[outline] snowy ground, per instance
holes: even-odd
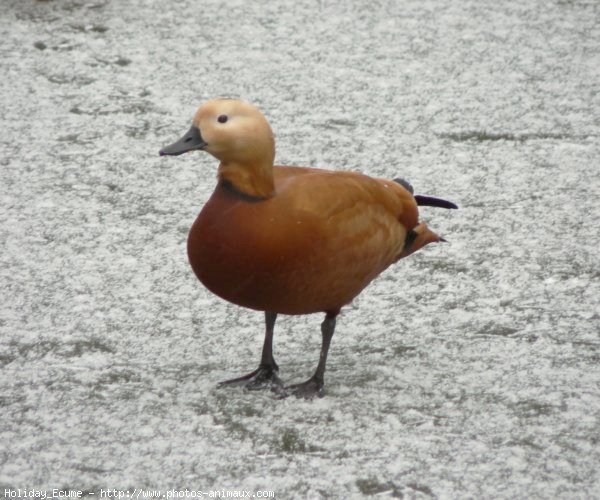
[[[360,2],[309,1],[3,0],[0,9],[0,334],[0,488],[126,489],[145,488],[274,490],[278,498],[357,498],[367,495],[415,498],[600,498],[600,162],[600,4],[596,0],[460,1],[421,0]],[[186,131],[196,107],[210,96],[241,96],[264,109],[278,137],[278,163],[361,170],[372,175],[409,178],[418,192],[446,197],[461,205],[461,211],[423,210],[423,217],[452,243],[430,247],[389,269],[341,314],[330,354],[326,398],[311,402],[214,387],[218,381],[256,367],[263,335],[262,315],[224,303],[206,291],[194,278],[184,252],[188,228],[214,186],[215,160],[204,154],[159,159],[157,150]],[[279,318],[274,349],[284,381],[300,381],[313,372],[318,357],[320,316]]]

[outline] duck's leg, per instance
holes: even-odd
[[[221,382],[217,385],[220,387],[227,385],[246,382],[245,389],[254,390],[269,388],[276,386],[281,387],[282,383],[277,374],[278,370],[278,366],[274,360],[272,347],[274,330],[277,314],[272,312],[265,312],[265,320],[266,330],[260,363],[257,369],[243,376]]]
[[[316,396],[322,397],[324,393],[323,389],[324,385],[324,375],[328,353],[332,337],[334,333],[336,322],[336,318],[339,313],[339,309],[338,311],[327,312],[326,316],[321,325],[322,337],[322,343],[318,365],[313,376],[303,383],[292,385],[286,388],[288,394],[292,394],[298,397],[302,397],[306,399],[311,399]]]

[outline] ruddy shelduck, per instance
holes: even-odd
[[[322,396],[326,361],[338,314],[343,306],[349,303],[376,277],[390,265],[432,242],[445,241],[419,221],[418,205],[458,208],[453,203],[433,197],[414,195],[411,185],[402,179],[390,180],[376,179],[359,173],[287,166],[274,166],[275,144],[271,127],[259,109],[246,102],[233,99],[215,99],[207,102],[196,111],[191,128],[180,140],[162,149],[159,155],[176,155],[195,150],[206,151],[219,160],[217,187],[190,229],[187,248],[190,264],[198,279],[211,291],[231,303],[265,312],[266,332],[259,368],[246,375],[219,384],[245,383],[247,389],[271,388],[285,395],[292,394],[307,398]],[[303,383],[284,387],[279,378],[272,347],[274,327],[277,314],[298,315],[321,312],[326,314],[321,326],[322,342],[319,361],[314,375]]]

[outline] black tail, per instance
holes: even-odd
[[[434,197],[421,195],[414,195],[417,205],[422,206],[430,206],[443,208],[450,209],[458,209],[457,205],[449,201]],[[402,186],[406,189],[412,194],[415,192],[412,186],[409,182],[402,178],[395,178],[394,181]]]
[[[444,208],[449,209],[458,209],[457,205],[449,201],[442,199],[430,196],[418,195],[414,195],[417,205],[422,206],[428,206]]]

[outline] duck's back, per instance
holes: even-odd
[[[256,200],[240,195],[221,182],[193,224],[188,241],[188,254],[195,273],[207,288],[228,301],[250,308],[288,314],[299,314],[337,310],[352,300],[370,281],[401,256],[406,240],[407,232],[417,225],[418,214],[415,200],[407,190],[392,181],[379,180],[355,173],[293,167],[274,167],[276,195],[266,200]]]

